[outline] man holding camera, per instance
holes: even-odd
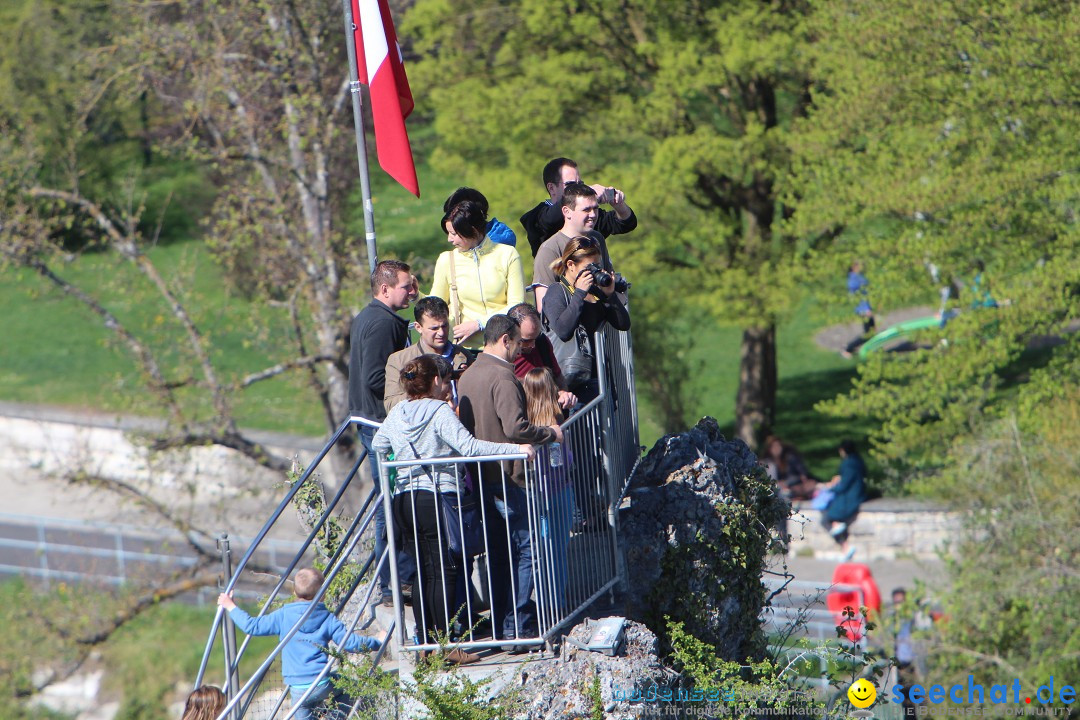
[[[439,296],[427,296],[417,302],[414,307],[415,327],[420,336],[419,342],[392,354],[388,358],[385,369],[385,390],[384,403],[387,414],[397,404],[408,398],[400,382],[400,371],[411,360],[424,354],[432,354],[442,356],[451,362],[455,378],[475,361],[475,355],[467,349],[451,342],[450,335],[449,309],[447,303]]]
[[[559,230],[564,222],[560,204],[566,186],[572,183],[582,183],[576,162],[560,156],[550,161],[543,170],[543,180],[550,199],[542,202],[521,217],[520,221],[525,229],[532,252],[536,256],[543,242]],[[614,234],[628,233],[637,227],[637,219],[632,210],[626,203],[624,194],[620,190],[600,185],[591,185],[597,196],[598,204],[610,204],[613,210],[599,210],[593,228],[605,238]]]
[[[557,277],[551,266],[560,259],[571,238],[581,236],[590,237],[596,241],[600,249],[603,269],[612,271],[612,265],[603,234],[595,230],[600,211],[596,191],[591,187],[579,182],[566,185],[560,200],[560,207],[564,221],[561,229],[542,244],[536,254],[534,262],[533,283],[538,285],[535,289],[536,304],[538,311],[543,312],[542,302],[547,288],[557,282]]]

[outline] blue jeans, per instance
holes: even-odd
[[[531,598],[533,587],[533,548],[528,523],[526,493],[522,489],[507,478],[504,498],[498,498],[495,493],[504,493],[502,486],[485,482],[481,483],[485,506],[485,526],[488,548],[492,629],[496,639],[513,639],[519,637],[535,637],[538,633],[535,605]]]
[[[538,584],[548,603],[552,604],[555,611],[563,611],[566,607],[566,592],[568,581],[567,553],[576,502],[572,484],[567,484],[562,488],[547,492],[542,496],[540,510],[540,533],[541,577]]]
[[[377,499],[378,505],[374,516],[375,528],[375,563],[379,561],[388,546],[386,520],[381,496]],[[378,489],[378,462],[375,454],[372,450],[372,442],[376,429],[363,425],[358,425],[358,432],[360,441],[367,450],[373,481]],[[416,568],[412,557],[401,548],[400,543],[397,554],[399,577],[399,583],[404,584],[411,584],[415,581]],[[378,576],[379,590],[384,594],[390,593],[390,576],[389,560],[381,569]]]
[[[325,714],[319,713],[317,717],[326,720],[330,718],[344,718],[351,707],[352,703],[346,694],[334,686],[331,678],[327,678],[323,684],[312,691],[308,697],[297,709],[293,716],[294,720],[315,720],[316,716],[312,711],[321,705],[327,697],[332,697],[335,708]],[[303,696],[304,690],[290,688],[290,699],[294,703]]]

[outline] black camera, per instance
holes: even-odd
[[[592,275],[594,280],[594,287],[589,290],[593,294],[599,296],[602,291],[600,288],[605,287],[614,282],[614,292],[625,293],[629,289],[630,285],[620,274],[607,271],[600,265],[594,262],[587,265],[585,269],[589,271]]]

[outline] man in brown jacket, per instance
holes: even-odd
[[[493,581],[490,589],[492,626],[496,639],[537,637],[536,608],[531,599],[533,588],[532,566],[533,546],[528,524],[528,499],[524,489],[525,471],[523,462],[515,461],[506,482],[496,465],[490,462],[483,469],[483,480],[480,485],[484,505],[489,570]],[[484,327],[484,351],[464,374],[459,383],[459,412],[462,423],[477,438],[491,441],[541,444],[564,439],[558,426],[535,426],[528,421],[524,390],[514,373],[514,361],[520,351],[520,330],[516,321],[505,315],[494,315]],[[506,539],[509,531],[509,548]]]
[[[384,405],[387,413],[397,404],[407,399],[406,394],[400,383],[400,372],[407,363],[423,354],[432,354],[442,356],[451,362],[455,377],[465,370],[475,359],[474,352],[450,342],[449,309],[446,302],[438,296],[426,296],[414,305],[415,327],[421,337],[418,342],[390,355],[385,366],[385,390]]]

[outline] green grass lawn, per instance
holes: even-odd
[[[13,401],[146,414],[160,413],[139,391],[142,385],[141,372],[129,352],[93,313],[30,271],[8,269],[0,286],[0,306],[8,308],[6,340],[0,345],[0,398]],[[204,334],[222,379],[230,381],[281,360],[277,346],[289,331],[286,316],[279,310],[252,303],[230,292],[218,267],[199,243],[179,243],[151,249],[149,255],[167,277],[184,287],[181,298]],[[87,254],[55,271],[72,282],[91,290],[116,317],[138,335],[148,339],[171,380],[199,374],[178,325],[153,288],[127,263],[110,254]],[[280,377],[255,385],[234,397],[238,417],[242,423],[269,429],[322,433],[315,405],[298,376]]]

